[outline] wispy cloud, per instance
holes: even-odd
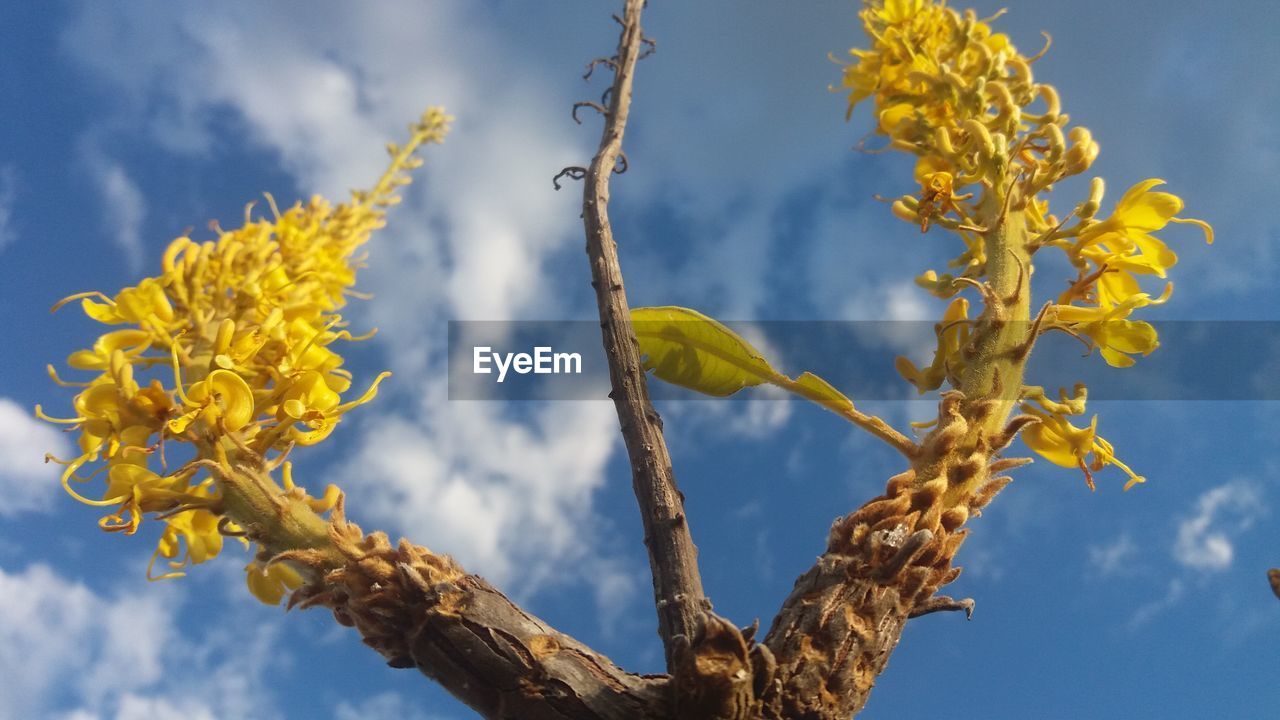
[[[107,157],[92,139],[86,138],[81,145],[81,160],[100,196],[99,202],[102,212],[102,226],[119,248],[130,271],[135,274],[142,269],[144,257],[144,245],[142,237],[142,227],[147,211],[147,202],[142,192],[126,171],[123,166]]]
[[[0,168],[0,252],[17,237],[12,226],[13,209],[16,192],[16,172],[12,164],[2,164]]]
[[[1190,593],[1203,589],[1210,574],[1220,574],[1230,569],[1234,561],[1236,541],[1267,513],[1259,486],[1244,480],[1234,480],[1206,490],[1193,503],[1189,513],[1181,517],[1177,522],[1170,551],[1174,564],[1166,574],[1168,581],[1163,595],[1138,607],[1128,622],[1130,630],[1137,629],[1180,602]],[[1102,562],[1094,564],[1102,567],[1114,560],[1118,569],[1124,566],[1123,560],[1133,554],[1126,546],[1126,534],[1117,543],[1089,554]]]
[[[1138,629],[1166,610],[1174,606],[1182,599],[1186,592],[1186,582],[1180,578],[1171,578],[1168,583],[1164,595],[1157,599],[1140,606],[1129,619],[1128,626],[1130,630]]]
[[[0,491],[6,500],[0,504],[0,517],[7,517],[23,512],[45,509],[60,492],[57,480],[57,466],[44,463],[44,455],[49,452],[61,457],[68,453],[69,444],[65,437],[51,426],[34,418],[30,412],[10,399],[0,397]]]
[[[550,582],[585,579],[577,569],[599,552],[591,540],[599,530],[592,508],[592,497],[603,481],[603,470],[616,442],[611,403],[553,403],[524,422],[506,417],[500,404],[480,402],[444,404],[442,384],[436,383],[425,410],[416,417],[383,417],[368,422],[352,458],[339,473],[340,482],[359,502],[352,505],[357,513],[438,550],[452,554],[469,568],[499,583],[515,583],[517,591],[528,592]]]
[[[248,642],[234,642],[224,633],[207,632],[187,640],[175,628],[183,600],[176,589],[148,587],[145,593],[98,593],[41,564],[17,571],[0,567],[0,677],[0,706],[15,717],[51,717],[53,707],[76,707],[66,717],[124,720],[151,718],[261,717],[274,715],[273,701],[260,679],[268,658],[279,660],[274,631],[267,627],[240,626],[236,636],[254,638]]]
[[[1222,571],[1230,567],[1234,557],[1234,539],[1253,525],[1264,514],[1259,491],[1255,487],[1242,481],[1237,481],[1213,488],[1202,494],[1195,504],[1194,513],[1180,522],[1172,551],[1174,559],[1184,567],[1202,571]]]
[[[399,694],[386,691],[357,703],[341,701],[334,710],[333,720],[446,720],[445,716],[425,712],[416,706],[414,702]]]
[[[1138,547],[1128,533],[1123,533],[1107,544],[1088,547],[1089,564],[1093,573],[1099,577],[1107,577],[1124,574],[1131,572],[1138,553]]]

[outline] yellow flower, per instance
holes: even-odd
[[[92,350],[78,350],[68,358],[68,365],[73,368],[84,370],[103,370],[109,367],[111,357],[118,349],[132,356],[140,353],[146,349],[150,342],[151,333],[138,329],[124,329],[104,334],[96,341]]]
[[[842,72],[851,110],[864,100],[873,102],[874,134],[885,139],[887,148],[914,155],[914,176],[922,192],[900,195],[890,203],[892,215],[926,229],[936,226],[957,236],[964,247],[943,272],[928,269],[915,282],[939,298],[953,299],[936,330],[938,343],[931,365],[920,369],[905,358],[896,359],[897,370],[922,393],[949,383],[972,400],[1002,394],[1021,381],[1027,355],[1036,340],[1017,331],[1065,331],[1096,347],[1109,365],[1125,368],[1160,345],[1155,327],[1132,316],[1141,308],[1168,300],[1173,285],[1154,298],[1138,282],[1143,276],[1165,277],[1178,257],[1157,235],[1171,223],[1195,224],[1213,242],[1212,229],[1202,220],[1179,217],[1184,205],[1177,196],[1155,190],[1163,181],[1150,179],[1130,187],[1107,218],[1096,218],[1105,186],[1100,178],[1092,178],[1088,198],[1061,219],[1051,211],[1048,197],[1060,180],[1086,172],[1099,155],[1099,145],[1087,128],[1070,125],[1055,87],[1035,80],[1033,67],[1049,46],[1033,57],[1020,54],[1007,37],[971,11],[958,12],[941,0],[868,0],[859,16],[871,46],[850,51],[853,60]],[[1039,424],[1024,431],[1028,444],[1056,464],[1083,468],[1092,487],[1091,471],[1114,464],[1130,475],[1129,485],[1142,480],[1116,459],[1111,444],[1096,436],[1095,425],[1078,429],[1066,417],[1083,412],[1084,387],[1072,401],[1052,402],[1018,387]],[[1047,246],[1064,250],[1078,275],[1058,300],[1029,323],[1035,254]],[[970,323],[961,291],[976,287],[983,302],[983,312]],[[995,419],[980,420],[983,429],[998,427]]]
[[[167,526],[159,541],[153,561],[158,557],[165,557],[171,570],[162,577],[177,577],[186,566],[202,563],[217,556],[223,547],[223,536],[219,526],[220,516],[203,509],[195,509],[178,513],[166,518]]]
[[[1192,224],[1201,228],[1208,243],[1213,243],[1213,233],[1209,224],[1197,219],[1176,217],[1183,208],[1183,200],[1172,194],[1150,190],[1165,181],[1157,179],[1149,179],[1135,185],[1126,192],[1109,218],[1088,226],[1081,231],[1071,251],[1072,257],[1089,259],[1097,268],[1105,264],[1109,271],[1117,271],[1115,275],[1108,273],[1104,278],[1121,278],[1110,281],[1111,286],[1100,301],[1116,301],[1117,293],[1128,289],[1131,274],[1147,274],[1165,278],[1167,270],[1177,262],[1177,255],[1162,241],[1151,234],[1163,229],[1171,222]]]
[[[172,570],[203,562],[221,552],[224,532],[234,533],[235,520],[222,515],[222,487],[245,471],[266,476],[295,444],[313,444],[328,435],[346,412],[374,398],[383,372],[359,398],[343,402],[352,380],[333,345],[339,340],[354,340],[338,311],[346,304],[363,258],[357,252],[383,223],[386,208],[396,203],[398,189],[408,182],[407,172],[421,163],[413,154],[421,144],[441,141],[451,119],[434,108],[412,127],[411,141],[403,147],[390,146],[391,165],[372,190],[353,192],[349,202],[334,206],[319,196],[281,212],[268,195],[271,218],[255,219],[247,207],[243,225],[202,243],[185,236],[173,240],[161,257],[161,275],[144,279],[112,297],[96,292],[75,294],[56,304],[54,310],[76,299],[90,319],[120,327],[98,337],[91,348],[74,352],[67,361],[74,368],[97,374],[85,383],[63,382],[51,368],[55,382],[81,389],[73,401],[77,417],[57,421],[36,408],[40,418],[75,426],[81,455],[64,461],[63,487],[80,502],[109,509],[100,524],[104,530],[134,534],[145,515],[156,515],[166,523],[153,558],[166,558]],[[331,485],[321,498],[310,498],[287,477],[285,491],[321,512],[332,509],[342,494]],[[297,587],[285,566],[273,565],[251,584],[279,589]],[[172,472],[166,467],[165,441],[187,443],[186,463]],[[100,500],[73,490],[72,483],[86,483],[106,473],[106,485]]]
[[[925,0],[885,0],[883,7],[874,9],[875,14],[889,24],[897,24],[909,21],[919,14],[925,6]]]
[[[176,435],[182,434],[193,421],[202,420],[211,428],[235,431],[245,426],[254,417],[254,400],[251,388],[241,376],[227,370],[220,369],[212,372],[206,379],[194,384],[184,393],[184,406],[191,409],[168,423],[168,430]]]
[[[105,304],[97,303],[87,298],[82,300],[82,307],[86,315],[94,319],[107,324],[133,323],[142,324],[154,321],[168,322],[174,319],[174,311],[158,279],[148,278],[135,287],[123,290],[116,297]]]
[[[246,566],[246,581],[250,592],[262,602],[269,605],[278,605],[287,591],[296,589],[304,583],[303,577],[285,562],[265,563],[257,561]]]
[[[1087,484],[1091,490],[1095,488],[1092,472],[1099,470],[1108,465],[1115,465],[1127,474],[1129,479],[1124,487],[1125,491],[1145,480],[1116,458],[1111,444],[1096,435],[1097,415],[1093,416],[1088,426],[1083,428],[1075,427],[1062,413],[1050,413],[1024,403],[1023,411],[1038,418],[1040,422],[1029,426],[1022,433],[1023,440],[1030,448],[1049,461],[1063,467],[1077,467],[1084,472]]]
[[[1154,327],[1147,322],[1128,320],[1129,316],[1134,310],[1148,305],[1165,303],[1172,289],[1169,285],[1160,297],[1152,298],[1144,293],[1138,293],[1126,298],[1117,305],[1089,307],[1058,304],[1052,307],[1050,326],[1063,328],[1076,335],[1086,337],[1098,348],[1105,361],[1113,367],[1131,367],[1136,361],[1130,356],[1136,354],[1147,355],[1158,347],[1158,338]]]

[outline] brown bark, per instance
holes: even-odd
[[[600,104],[578,103],[573,111],[585,106],[603,110],[604,123],[599,149],[584,173],[583,218],[588,255],[611,380],[611,391],[632,470],[633,488],[639,506],[652,575],[659,634],[663,642],[676,717],[703,720],[745,720],[756,716],[764,686],[757,678],[766,676],[771,663],[767,649],[757,645],[728,621],[715,615],[703,592],[694,545],[662,431],[662,421],[651,403],[608,212],[610,176],[627,168],[622,146],[629,114],[636,63],[654,42],[644,37],[640,22],[644,0],[626,0],[617,54],[590,64],[587,75],[600,63],[613,70],[613,82]]]
[[[943,393],[937,427],[923,440],[909,470],[889,480],[885,493],[832,524],[826,552],[797,582],[764,641],[777,660],[778,690],[765,698],[765,717],[793,720],[846,720],[863,708],[910,618],[941,610],[972,610],[973,601],[934,596],[936,592],[961,574],[951,563],[968,532],[961,526],[984,507],[1011,479],[994,473],[1024,464],[1026,459],[995,459],[1024,421],[1018,417],[994,437],[971,431],[1002,401],[998,398],[968,402],[958,390]]]
[[[666,676],[643,676],[627,673],[606,658],[526,612],[477,575],[467,574],[450,559],[404,541],[393,548],[382,532],[365,536],[357,525],[346,522],[341,504],[330,519],[329,544],[310,555],[307,551],[287,553],[288,559],[307,565],[312,558],[326,565],[335,553],[345,560],[340,566],[325,569],[320,580],[295,592],[290,607],[329,606],[340,623],[357,628],[366,642],[397,668],[415,667],[486,718],[514,718],[534,720],[628,720],[672,717],[670,683]]]
[[[639,505],[652,574],[659,634],[663,640],[668,670],[674,670],[676,637],[692,638],[698,630],[701,614],[710,607],[703,593],[694,546],[683,507],[683,498],[677,487],[659,417],[650,400],[645,373],[632,324],[616,247],[608,215],[609,178],[617,170],[629,113],[635,67],[641,52],[643,37],[640,21],[644,0],[627,0],[617,53],[605,63],[615,70],[604,115],[605,122],[597,153],[585,173],[583,211],[586,244],[610,374],[613,398],[632,471],[633,487]]]

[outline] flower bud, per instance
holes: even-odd
[[[1090,193],[1087,200],[1079,205],[1076,215],[1083,219],[1092,219],[1096,214],[1099,209],[1105,190],[1105,184],[1102,178],[1096,177],[1091,180]]]

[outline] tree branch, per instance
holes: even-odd
[[[651,404],[639,349],[632,324],[616,247],[608,217],[609,181],[619,160],[630,107],[635,67],[644,45],[640,21],[644,0],[626,0],[617,54],[608,66],[615,72],[599,148],[584,177],[583,215],[586,243],[612,385],[612,395],[632,470],[633,486],[640,509],[653,580],[659,633],[663,641],[668,669],[674,671],[676,637],[693,638],[701,627],[701,617],[709,606],[704,596],[693,544],[662,431],[661,420]]]
[[[923,441],[912,468],[889,480],[884,493],[832,524],[826,552],[799,578],[778,614],[764,642],[776,660],[776,689],[763,699],[765,718],[804,718],[808,720],[846,720],[863,707],[910,618],[941,610],[972,610],[972,603],[934,595],[961,572],[950,564],[968,532],[960,527],[1008,483],[1008,477],[990,477],[994,453],[985,441],[970,451],[958,451],[955,444],[970,423],[958,414],[964,395],[954,391],[944,394],[939,411],[939,423]],[[948,475],[972,474],[971,488],[947,508],[942,502]],[[930,466],[940,459],[959,469],[936,477]]]
[[[357,628],[366,643],[384,656],[393,668],[415,667],[486,718],[517,718],[533,720],[666,720],[672,717],[671,682],[667,676],[643,676],[627,673],[606,658],[521,609],[482,578],[466,573],[450,559],[404,541],[394,548],[383,533],[363,534],[359,527],[346,521],[341,502],[328,521],[326,537],[312,539],[309,548],[286,551],[276,557],[306,568],[315,580],[292,594],[289,607],[328,606],[339,623]],[[306,507],[290,507],[284,511],[315,518]]]

